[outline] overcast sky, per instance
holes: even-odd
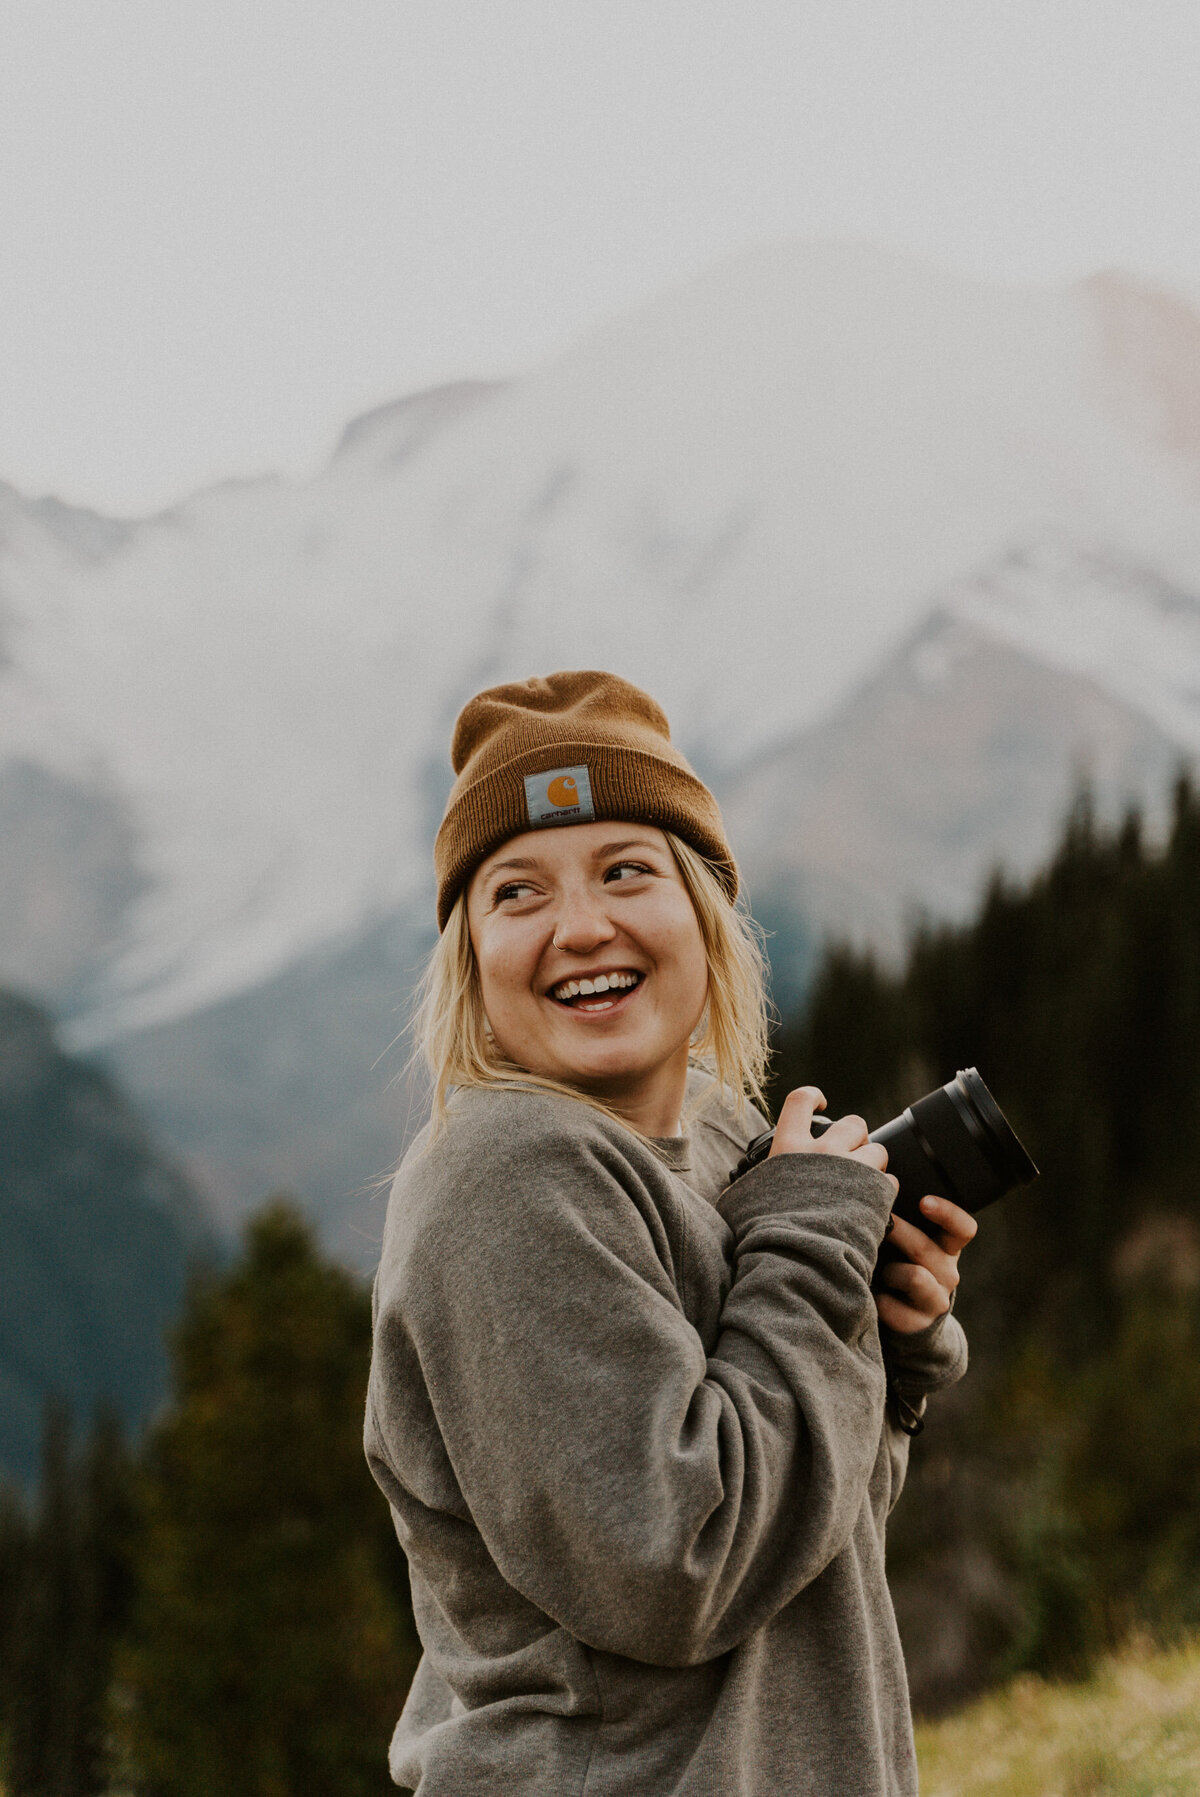
[[[1010,280],[1052,281],[1115,264],[1200,295],[1200,4],[1192,0],[377,0],[0,0],[0,479],[113,511],[144,511],[221,476],[315,468],[354,412],[444,378],[515,371],[552,353],[590,324],[740,248],[780,237],[850,235],[909,248],[959,269]]]

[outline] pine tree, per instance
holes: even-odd
[[[8,1797],[96,1797],[107,1789],[108,1758],[106,1708],[116,1638],[127,1622],[133,1574],[131,1465],[114,1411],[102,1408],[83,1454],[72,1453],[69,1409],[54,1399],[47,1406],[39,1497],[33,1521],[15,1547],[21,1558],[10,1571],[13,1596],[8,1684]]]
[[[17,1613],[22,1604],[25,1575],[30,1553],[31,1521],[21,1491],[5,1480],[0,1485],[0,1789],[9,1771],[9,1739],[15,1691],[15,1658],[18,1638]]]
[[[52,1402],[47,1408],[43,1442],[40,1494],[17,1614],[8,1774],[14,1797],[52,1797],[78,1788],[77,1727],[70,1648],[78,1561],[76,1508],[71,1487],[69,1410],[61,1402]]]
[[[347,1797],[388,1788],[385,1750],[413,1668],[415,1639],[394,1579],[402,1558],[362,1452],[362,1419],[370,1346],[369,1296],[342,1269],[322,1261],[299,1214],[279,1200],[252,1221],[242,1261],[231,1273],[194,1282],[175,1344],[176,1400],[152,1436],[147,1461],[141,1591],[118,1692],[128,1773],[139,1789],[159,1797]]]

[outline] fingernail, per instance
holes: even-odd
[[[936,1210],[937,1206],[937,1200],[933,1197],[927,1196],[922,1198],[920,1202],[922,1210],[928,1212]]]

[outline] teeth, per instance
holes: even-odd
[[[617,972],[606,975],[602,974],[592,979],[570,980],[560,983],[554,990],[554,996],[563,1002],[579,996],[592,996],[612,990],[624,990],[636,985],[639,976],[631,972]]]

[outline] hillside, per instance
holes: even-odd
[[[13,995],[0,993],[0,1265],[4,1270],[4,1299],[0,1309],[0,1471],[26,1481],[36,1472],[45,1397],[55,1393],[68,1399],[80,1424],[87,1428],[94,1403],[103,1396],[115,1400],[131,1428],[143,1422],[166,1390],[165,1330],[178,1313],[189,1255],[205,1247],[211,1236],[195,1197],[175,1168],[156,1150],[128,1104],[102,1074],[59,1050],[45,1014]]]
[[[1136,1645],[1106,1662],[1082,1685],[1052,1684],[1027,1675],[951,1718],[917,1728],[922,1797],[1193,1797],[1200,1788],[1200,1645],[1195,1643],[1166,1652]]]

